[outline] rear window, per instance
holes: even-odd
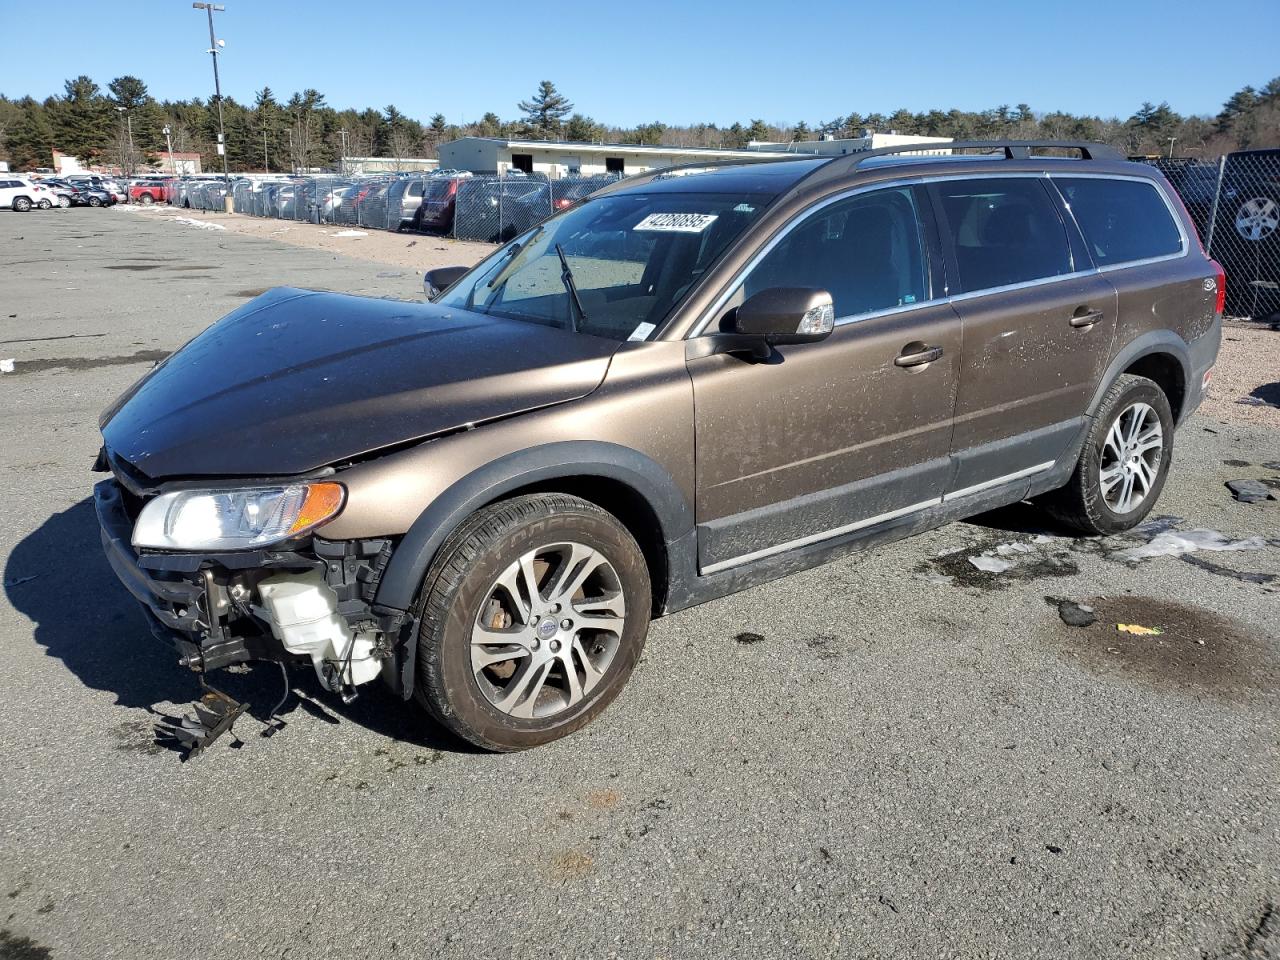
[[[428,182],[425,188],[425,197],[433,200],[442,199],[448,196],[453,185],[453,181],[448,179],[436,179]]]
[[[1181,253],[1184,249],[1182,236],[1170,210],[1154,184],[1146,181],[1091,178],[1055,178],[1054,182],[1059,188],[1073,213],[1097,265],[1102,266],[1129,262]]]
[[[1065,228],[1047,191],[1036,178],[984,178],[980,179],[938,182],[934,187],[941,202],[956,259],[961,291],[969,292],[1059,276],[1073,271]]]

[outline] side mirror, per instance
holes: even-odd
[[[753,295],[737,308],[732,319],[732,332],[740,335],[762,337],[768,345],[815,342],[824,339],[832,332],[834,325],[834,310],[832,298],[825,290],[794,287],[780,287],[763,290]]]
[[[759,360],[767,360],[772,356],[774,345],[818,342],[829,336],[834,327],[834,310],[832,298],[825,290],[810,288],[779,288],[766,289],[753,295],[732,312],[728,331],[690,340],[686,352],[687,360],[724,353],[746,353]]]
[[[470,267],[456,266],[432,269],[426,272],[423,279],[425,298],[431,302],[469,271]]]

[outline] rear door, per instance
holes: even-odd
[[[949,444],[959,368],[960,323],[942,294],[927,199],[918,187],[884,187],[818,203],[775,240],[748,270],[724,312],[760,290],[786,286],[817,287],[832,293],[837,317],[834,333],[820,343],[777,347],[771,362],[759,362],[724,354],[689,361],[695,396],[699,557],[702,573],[713,573],[782,552],[833,539],[929,507],[939,500],[949,471]]]
[[[1116,290],[1096,270],[1057,196],[1039,175],[943,179],[930,185],[946,251],[950,299],[961,319],[964,344],[952,447],[956,470],[946,492],[953,496],[1046,472],[1066,452],[1082,426],[1086,408],[1109,357],[1116,326]]]

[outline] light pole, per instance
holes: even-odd
[[[1172,159],[1173,155],[1174,147],[1177,137],[1170,137],[1166,139],[1168,139],[1170,144],[1168,158]]]
[[[122,113],[126,116],[128,135],[128,153],[125,159],[124,165],[126,168],[124,172],[126,176],[133,176],[134,158],[135,151],[132,134],[131,119],[131,114],[127,108],[122,106],[116,106],[118,112]]]
[[[174,160],[171,135],[171,130],[170,126],[166,124],[162,131],[166,138],[167,149],[170,165],[170,175],[176,176],[177,172]]]
[[[225,12],[225,6],[221,4],[198,2],[193,2],[192,6],[196,9],[202,9],[207,12],[210,43],[209,52],[212,58],[215,83],[215,93],[218,107],[219,137],[218,151],[222,156],[224,175],[224,182],[227,186],[229,198],[229,178],[223,117],[223,110],[218,65],[218,50],[220,46],[225,46],[224,42],[216,39],[213,21],[213,12]]]

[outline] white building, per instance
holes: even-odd
[[[544,173],[551,178],[598,175],[607,173],[634,174],[657,168],[704,161],[783,159],[789,156],[837,155],[904,143],[939,143],[939,148],[928,153],[949,153],[942,145],[951,142],[949,138],[921,137],[868,132],[864,137],[851,139],[806,141],[788,143],[753,143],[742,149],[523,140],[477,137],[465,137],[439,145],[439,168],[464,170],[476,173],[504,173],[509,170]]]
[[[841,155],[894,146],[937,144],[936,149],[921,149],[917,155],[949,155],[951,151],[944,146],[954,141],[948,137],[934,137],[865,131],[863,137],[840,139],[828,138],[806,141],[794,141],[789,143],[753,141],[748,145],[748,149],[772,152],[780,151],[821,156]]]
[[[742,160],[749,161],[772,157],[784,158],[787,153],[764,150],[703,148],[655,145],[517,140],[477,137],[465,137],[438,146],[440,168],[465,170],[477,173],[504,173],[509,170],[543,173],[552,178],[597,175],[614,172],[629,175],[667,166],[704,161]]]
[[[382,173],[412,172],[427,172],[437,169],[439,162],[436,158],[378,157],[361,157],[345,156],[340,162],[340,171],[343,175],[354,176]]]

